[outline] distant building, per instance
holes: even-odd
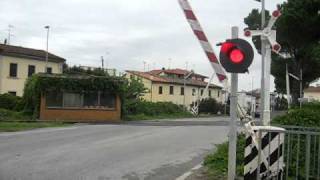
[[[304,90],[304,98],[306,98],[310,101],[316,100],[314,101],[320,101],[320,86],[315,87],[311,86],[310,87]]]
[[[244,91],[242,91],[237,93],[238,97],[238,102],[239,106],[243,109],[248,113],[256,112],[256,97],[249,93]]]
[[[214,84],[209,85],[208,91],[204,91],[208,83],[205,82],[206,76],[189,71],[181,69],[162,69],[160,70],[154,70],[146,72],[134,71],[126,70],[126,76],[128,79],[133,78],[140,79],[148,90],[148,91],[143,97],[145,100],[155,102],[170,102],[181,105],[184,105],[188,107],[194,102],[201,98],[208,98],[210,97],[215,99],[219,102],[224,102],[224,97],[222,87]]]
[[[260,112],[262,108],[260,107],[261,105],[261,98],[263,98],[260,93],[260,89],[257,89],[247,92],[247,96],[248,95],[255,97],[256,100],[255,101],[256,106],[255,109],[256,112]],[[275,108],[276,102],[276,98],[278,95],[276,93],[272,92],[270,92],[270,109],[272,112]]]
[[[46,63],[45,60],[46,55],[46,51],[27,48],[15,46],[10,45],[0,44],[0,94],[7,93],[19,96],[22,96],[25,82],[28,77],[35,73],[45,72]],[[66,60],[65,59],[49,53],[48,57],[47,72],[59,74],[63,72],[63,64]]]

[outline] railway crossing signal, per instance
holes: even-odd
[[[267,39],[270,44],[272,48],[272,51],[278,54],[279,54],[280,50],[281,50],[281,46],[280,44],[276,42],[276,30],[272,30],[272,28],[277,19],[281,16],[281,12],[278,10],[277,10],[273,12],[271,18],[268,23],[267,27],[262,30],[250,30],[246,29],[244,33],[244,34],[246,37],[257,36],[261,36],[266,39]]]
[[[221,64],[227,72],[234,73],[243,73],[248,72],[248,68],[252,63],[254,55],[254,52],[252,46],[246,41],[245,40],[236,38],[237,39],[231,39],[221,44],[220,57],[220,62]]]

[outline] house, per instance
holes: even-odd
[[[307,98],[309,102],[310,101],[320,101],[320,86],[315,86],[317,87],[311,86],[310,87],[304,90],[304,98]]]
[[[54,74],[38,74],[37,85],[40,90],[38,93],[40,97],[40,106],[39,119],[43,121],[77,122],[116,122],[121,120],[121,104],[120,95],[122,80],[103,76],[80,75]]]
[[[170,102],[188,107],[199,99],[204,98],[215,98],[219,102],[224,102],[225,98],[223,94],[224,92],[220,86],[213,84],[209,85],[208,91],[204,91],[208,83],[204,81],[209,77],[182,69],[163,69],[158,70],[154,70],[146,72],[134,71],[126,70],[126,79],[135,78],[140,80],[149,91],[145,94],[144,93],[143,99],[153,102]]]
[[[256,97],[253,95],[245,91],[242,91],[237,93],[238,101],[238,105],[244,110],[248,113],[251,113],[249,114],[256,112]]]
[[[55,73],[60,74],[63,70],[63,66],[65,59],[57,56],[50,53],[48,55],[48,62],[46,67],[45,56],[46,58],[46,51],[28,48],[22,47],[3,44],[0,44],[0,94],[7,93],[14,94],[12,95],[22,96],[25,82],[28,77],[35,73],[44,72],[47,66],[46,72],[51,73]]]

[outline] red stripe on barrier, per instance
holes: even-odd
[[[187,19],[196,20],[197,20],[197,19],[194,13],[190,10],[184,10],[184,11],[186,15]]]
[[[225,75],[217,74],[217,76],[220,82],[221,81],[222,81],[226,79],[226,76]]]
[[[217,59],[216,55],[210,52],[206,52],[206,54],[210,62],[217,63],[218,63],[218,59]]]
[[[205,34],[204,33],[204,32],[196,30],[194,30],[194,34],[196,35],[199,40],[208,42],[208,40]]]

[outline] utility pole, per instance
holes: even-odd
[[[9,24],[8,27],[8,33],[7,44],[10,45],[11,41],[11,39],[12,35],[13,35],[11,31],[14,27],[14,26]]]
[[[228,166],[228,180],[234,180],[236,177],[236,156],[237,136],[237,100],[238,80],[238,74],[236,73],[231,73],[231,86],[230,107],[230,119],[229,139]],[[232,27],[232,39],[234,39],[238,38],[238,34],[239,30],[238,27]]]
[[[290,89],[290,82],[288,69],[288,65],[286,62],[286,88],[287,96],[288,108],[289,110],[291,106],[291,102]]]
[[[102,55],[101,57],[101,61],[102,69],[104,69],[104,59]]]
[[[45,26],[45,29],[47,29],[47,35],[46,46],[46,50],[45,65],[45,71],[43,72],[47,73],[48,61],[48,55],[49,41],[49,32],[50,26],[46,25],[48,26]]]
[[[143,66],[144,64],[143,70],[145,73],[146,69],[146,61],[143,61]]]
[[[302,104],[303,92],[303,72],[301,67],[300,72],[300,108],[302,108]]]

